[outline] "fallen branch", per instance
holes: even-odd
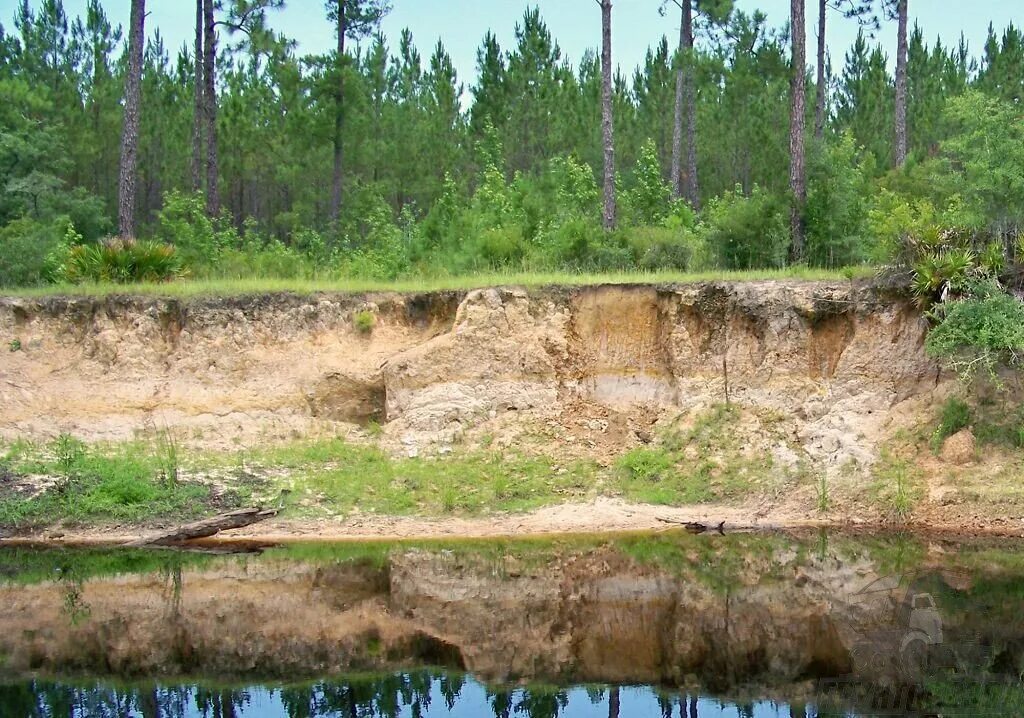
[[[169,546],[184,543],[191,540],[210,537],[222,531],[240,528],[259,522],[277,515],[277,510],[265,510],[258,508],[247,508],[233,511],[178,527],[172,530],[159,533],[130,542],[125,545],[133,547],[158,546]]]
[[[713,529],[720,534],[724,534],[725,522],[723,521],[716,526],[711,525],[698,522],[688,521],[681,521],[665,517],[657,516],[657,520],[666,523],[684,526],[685,530],[692,534],[700,534]]]

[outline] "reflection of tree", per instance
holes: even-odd
[[[519,692],[519,697],[514,706],[515,713],[524,715],[528,718],[557,718],[561,712],[568,704],[568,696],[566,691],[544,688],[526,689]]]
[[[84,583],[72,566],[61,567],[59,582],[61,587],[63,611],[68,617],[72,625],[77,625],[88,618],[91,610],[89,604],[83,599]]]
[[[397,718],[405,707],[409,707],[413,718],[418,718],[429,708],[435,677],[429,672],[424,671],[408,674],[398,674],[375,677],[362,677],[336,684],[323,683],[299,688],[293,687],[281,689],[280,698],[289,718],[319,718],[323,716],[339,716],[343,718]],[[439,680],[439,691],[450,696],[450,707],[454,705],[465,679],[461,677],[452,677],[444,687],[440,685],[443,679]]]
[[[239,709],[243,709],[250,701],[250,696],[248,690],[210,690],[203,687],[196,690],[195,703],[203,718],[235,718]]]

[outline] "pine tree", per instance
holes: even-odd
[[[390,9],[390,4],[385,0],[326,0],[327,18],[335,23],[336,41],[335,69],[337,86],[334,114],[332,192],[330,210],[331,221],[336,224],[340,218],[343,196],[344,172],[345,81],[346,65],[346,40],[363,38],[370,35]]]
[[[196,0],[195,37],[194,41],[193,104],[192,149],[192,189],[197,192],[202,189],[203,161],[203,127],[205,114],[204,57],[204,0]]]
[[[905,165],[908,152],[907,117],[907,90],[908,22],[908,0],[882,0],[887,18],[897,21],[897,46],[895,88],[895,112],[894,149],[893,160],[896,167],[901,168]]]
[[[791,256],[796,262],[803,257],[804,245],[803,208],[806,198],[805,141],[804,133],[805,117],[806,40],[805,35],[805,9],[804,0],[791,0],[791,17],[790,30],[792,35],[790,100],[791,104],[790,121],[790,190],[792,195],[791,226],[792,243]]]
[[[129,32],[128,63],[125,81],[124,121],[121,150],[118,209],[118,223],[120,237],[128,239],[134,238],[134,232],[137,179],[139,131],[141,107],[141,81],[143,58],[145,8],[145,0],[132,0]]]
[[[871,14],[874,0],[818,0],[818,26],[816,68],[815,136],[819,140],[823,137],[826,117],[826,97],[827,91],[826,62],[826,35],[828,10],[839,11],[844,18],[856,18],[863,27],[878,27],[878,17]]]
[[[596,0],[601,7],[602,19],[602,50],[601,57],[602,79],[602,124],[603,146],[603,225],[606,231],[614,230],[616,223],[615,158],[613,96],[612,44],[611,25],[612,0]]]
[[[700,209],[700,189],[697,164],[697,120],[694,57],[694,14],[702,15],[709,26],[725,24],[732,10],[732,0],[671,0],[681,11],[679,43],[676,61],[676,77],[671,174],[672,178],[673,196],[677,199],[685,197],[692,207]],[[664,12],[667,0],[663,0],[660,10]]]

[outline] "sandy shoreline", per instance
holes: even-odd
[[[705,506],[681,508],[629,503],[618,499],[599,499],[589,502],[557,505],[522,514],[503,514],[470,518],[448,517],[385,516],[358,514],[342,519],[302,519],[276,518],[188,544],[198,546],[347,541],[397,541],[451,539],[521,539],[535,537],[630,533],[682,529],[682,524],[693,522],[708,526],[711,534],[722,521],[724,533],[770,531],[804,532],[827,529],[842,533],[873,534],[907,533],[922,536],[957,538],[983,537],[1024,538],[1024,521],[994,517],[986,526],[972,522],[914,521],[898,523],[854,519],[840,520],[771,512],[755,515],[747,508]],[[0,546],[50,545],[115,546],[133,541],[165,526],[120,526],[42,529],[0,538]]]

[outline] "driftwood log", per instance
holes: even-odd
[[[778,524],[766,523],[734,524],[728,524],[724,521],[714,524],[689,521],[684,521],[657,515],[656,519],[664,523],[683,527],[686,531],[692,534],[700,534],[711,531],[723,535],[727,532],[750,532],[779,530],[781,528]]]
[[[158,546],[172,546],[184,543],[191,540],[210,537],[222,531],[240,528],[259,522],[276,515],[277,510],[264,510],[260,508],[246,508],[225,513],[220,515],[181,526],[130,542],[125,545],[135,547]]]

